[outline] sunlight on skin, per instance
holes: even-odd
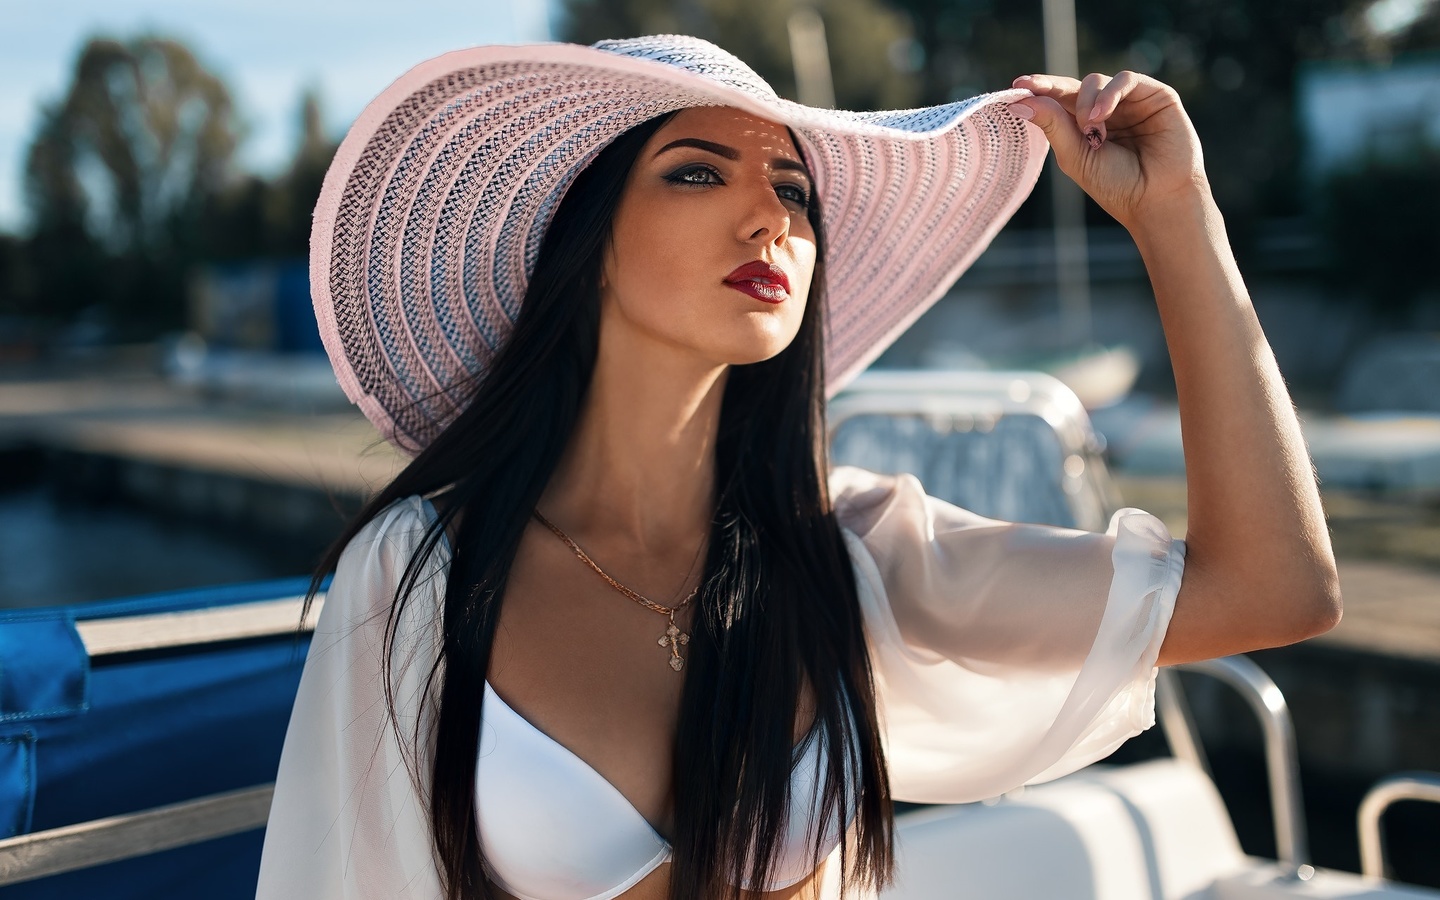
[[[655,133],[638,154],[616,210],[601,282],[599,351],[588,395],[569,446],[538,506],[624,582],[647,596],[681,597],[700,575],[695,563],[713,517],[715,442],[727,370],[773,357],[792,343],[802,323],[817,258],[816,234],[806,215],[813,184],[785,127],[726,107],[683,109]],[[606,654],[604,662],[582,670],[578,655],[562,665],[542,665],[529,650],[562,626],[575,629],[575,641],[602,647],[654,644],[654,616],[644,609],[612,606],[609,588],[578,567],[551,535],[531,528],[525,538],[507,595],[490,678],[498,690],[611,782],[641,814],[668,831],[673,826],[670,772],[682,682],[652,660]],[[671,866],[665,863],[623,894],[625,900],[659,900],[668,895]],[[824,866],[795,886],[751,897],[779,900],[817,896]],[[541,621],[556,594],[595,601],[575,603],[554,623]],[[781,272],[741,272],[741,266],[773,263]],[[808,729],[813,713],[806,704],[796,729]],[[693,607],[676,618],[682,629],[689,628]]]
[[[799,329],[816,260],[815,235],[799,197],[808,197],[813,187],[808,174],[782,165],[803,163],[785,128],[727,107],[684,109],[655,134],[639,154],[615,218],[613,240],[602,283],[601,355],[679,352],[705,368],[767,360],[787,347]],[[790,281],[789,297],[780,303],[766,303],[732,287],[724,280],[739,266],[759,260],[778,264]],[[707,142],[736,151],[734,159],[694,146],[666,147],[684,138]]]
[[[713,452],[728,367],[764,361],[784,350],[799,332],[817,258],[816,235],[805,213],[814,186],[785,127],[726,107],[683,109],[657,131],[637,155],[613,220],[611,244],[602,270],[599,347],[589,391],[573,438],[539,505],[573,536],[599,542],[595,551],[624,557],[638,553],[663,572],[684,571],[713,514]],[[759,262],[775,264],[789,283],[789,291],[770,303],[731,283],[738,268]]]

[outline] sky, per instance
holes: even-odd
[[[327,126],[338,137],[372,97],[414,64],[446,51],[486,43],[520,43],[550,39],[548,0],[47,0],[4,3],[4,23],[0,27],[0,231],[16,232],[26,227],[22,198],[22,175],[26,150],[37,125],[41,105],[62,99],[78,52],[90,36],[105,35],[124,38],[152,32],[178,38],[229,85],[248,132],[239,152],[242,167],[267,175],[281,169],[297,141],[299,96],[307,86],[318,88]]]

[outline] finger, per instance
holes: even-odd
[[[1124,99],[1134,93],[1143,82],[1143,77],[1131,70],[1123,70],[1110,79],[1097,95],[1091,106],[1090,112],[1080,120],[1083,124],[1088,122],[1103,123],[1114,113]]]
[[[1011,104],[1007,107],[1012,114],[1028,120],[1043,131],[1055,153],[1056,161],[1067,174],[1073,170],[1072,161],[1077,160],[1083,152],[1090,151],[1086,141],[1076,123],[1073,114],[1053,98],[1038,95]]]
[[[1093,149],[1097,149],[1104,140],[1106,135],[1104,122],[1095,122],[1091,115],[1096,99],[1111,80],[1109,76],[1098,73],[1091,73],[1081,81],[1075,103],[1074,114],[1078,126]]]
[[[1026,89],[1040,96],[1047,96],[1057,101],[1066,109],[1073,114],[1075,101],[1080,87],[1080,82],[1073,78],[1044,74],[1034,74],[1017,77],[1012,83],[1013,87]]]

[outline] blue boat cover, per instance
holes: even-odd
[[[10,837],[273,782],[309,639],[291,636],[126,655],[91,663],[76,630],[76,621],[206,608],[302,595],[309,579],[300,578],[162,594],[65,607],[0,611],[0,837]],[[264,829],[5,888],[5,900],[89,898],[164,900],[250,900],[254,895]]]

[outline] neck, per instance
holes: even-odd
[[[605,352],[602,336],[602,351],[574,434],[539,504],[549,516],[583,533],[621,539],[645,552],[695,546],[708,533],[714,509],[715,447],[727,368],[715,365],[699,365],[685,354]]]

